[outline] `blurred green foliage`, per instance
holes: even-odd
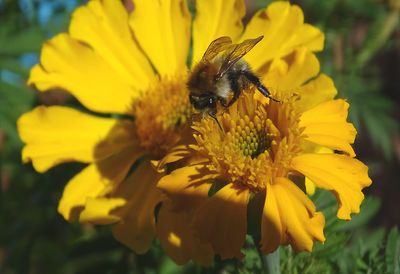
[[[357,1],[347,0],[340,0],[324,1],[313,0],[309,1],[298,1],[305,10],[306,20],[314,23],[322,29],[326,36],[326,48],[320,55],[323,71],[329,74],[334,80],[339,92],[339,96],[348,99],[351,105],[350,112],[350,119],[358,129],[359,135],[368,135],[374,147],[382,152],[386,159],[393,159],[393,134],[398,131],[398,123],[393,117],[394,103],[383,94],[382,72],[374,61],[386,51],[399,49],[399,45],[392,36],[394,32],[399,30],[399,10],[393,7],[387,2],[372,0]]]
[[[46,38],[66,28],[70,11],[67,7],[57,6],[49,16],[45,24],[41,23],[39,8],[45,7],[44,2],[54,5],[57,1],[27,0],[31,9],[29,17],[21,8],[21,1],[0,0],[0,173],[1,177],[0,210],[0,273],[171,273],[263,273],[264,262],[256,250],[253,239],[249,236],[243,252],[247,255],[243,262],[217,261],[213,268],[201,268],[191,263],[183,267],[177,266],[165,256],[156,242],[146,255],[136,255],[118,243],[112,236],[109,227],[96,227],[67,224],[57,213],[57,204],[65,184],[82,166],[77,164],[70,164],[55,168],[45,174],[37,174],[30,165],[22,165],[20,153],[22,146],[16,131],[16,120],[24,112],[41,103],[36,93],[25,85],[29,70],[22,57],[30,55],[37,59],[41,45]],[[303,7],[306,21],[319,26],[326,33],[326,48],[320,55],[322,71],[333,77],[341,96],[348,99],[351,104],[350,118],[359,131],[359,138],[370,144],[388,159],[393,158],[393,136],[398,130],[398,122],[392,116],[394,104],[382,91],[384,86],[382,73],[375,59],[394,49],[399,50],[400,44],[392,34],[399,29],[399,12],[386,2],[371,0],[358,1],[350,0],[332,0],[328,1],[312,0],[294,1]],[[325,244],[317,244],[312,254],[304,253],[294,254],[288,246],[280,249],[282,273],[400,273],[400,232],[395,228],[388,231],[381,227],[370,227],[370,222],[380,209],[381,201],[377,198],[367,197],[360,213],[349,222],[338,221],[335,216],[336,204],[332,195],[318,191],[313,197],[319,209],[324,211],[327,221],[325,233],[327,240]],[[253,1],[254,8],[259,8],[272,1]],[[373,157],[366,153],[366,157]]]

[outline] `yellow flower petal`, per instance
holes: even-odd
[[[102,159],[132,144],[135,140],[131,133],[133,130],[133,123],[126,121],[119,121],[115,119],[107,118],[102,118],[80,112],[71,108],[58,106],[48,107],[40,106],[20,117],[17,123],[20,136],[22,140],[26,145],[22,152],[22,157],[24,162],[32,161],[35,169],[39,172],[44,172],[56,165],[64,162],[77,161],[87,163]]]
[[[190,259],[202,265],[209,266],[212,264],[214,255],[210,245],[200,243],[199,239],[195,237],[191,227],[190,228],[191,219],[189,215],[185,213],[179,213],[172,210],[172,206],[170,202],[167,201],[163,203],[157,219],[157,234],[163,248],[170,257],[178,264],[186,264]]]
[[[77,9],[73,14],[69,30],[70,35],[74,38],[87,44],[99,55],[105,60],[112,70],[116,72],[124,83],[131,85],[137,89],[141,89],[145,88],[154,80],[155,76],[150,64],[133,39],[129,26],[128,13],[121,1],[109,0],[92,0],[87,4]]]
[[[103,224],[103,225],[115,223],[120,220],[120,217],[110,212],[114,209],[125,205],[126,201],[120,198],[115,199],[105,198],[88,198],[86,202],[84,210],[81,213],[79,217],[79,222],[84,223],[88,222],[95,224]]]
[[[201,240],[211,244],[215,253],[219,254],[223,260],[234,257],[239,258],[243,257],[240,250],[244,244],[247,228],[247,205],[249,197],[249,189],[238,189],[232,184],[228,184],[221,189],[202,205],[196,212],[193,226],[196,230]]]
[[[166,1],[150,0],[144,1],[138,0],[134,0],[134,6],[135,8],[130,18],[130,25],[134,33],[142,48],[146,53],[153,64],[161,75],[172,75],[186,70],[186,64],[190,40],[190,28],[191,16],[188,10],[187,5],[185,0],[164,0]]]
[[[271,186],[267,188],[266,198],[263,211],[261,229],[261,239],[260,243],[261,247],[260,249],[265,253],[270,253],[277,249],[280,244],[284,241],[284,226],[282,222],[279,210],[278,203],[280,197],[276,197],[276,194]]]
[[[307,142],[304,143],[307,144],[308,144],[308,148],[305,148],[304,151],[321,154],[332,154],[335,152],[334,151],[325,147],[319,146],[313,143]],[[311,181],[308,177],[305,177],[305,181],[306,193],[310,196],[311,196],[315,193],[316,187],[315,183]]]
[[[351,219],[350,214],[359,212],[360,205],[364,197],[363,193],[361,191],[363,188],[371,184],[371,180],[368,176],[368,168],[361,162],[345,155],[329,154],[304,154],[294,158],[291,164],[292,168],[300,172],[312,180],[318,187],[333,191],[338,199],[339,205],[338,213],[337,214],[338,218],[347,220]]]
[[[160,160],[153,160],[152,163],[153,167],[159,172],[164,172],[164,169],[167,164],[171,163],[176,162],[190,155],[191,151],[188,149],[188,145],[178,145],[170,149],[168,153],[165,157]]]
[[[349,104],[343,100],[332,100],[321,104],[303,113],[300,119],[300,126],[305,128],[303,133],[305,137],[305,139],[314,143],[334,149],[346,152],[352,157],[356,155],[350,144],[354,143],[356,131],[352,124],[346,122]]]
[[[40,91],[47,91],[54,88],[61,88],[68,91],[73,95],[84,105],[88,108],[94,111],[110,113],[127,113],[131,111],[131,104],[133,100],[139,96],[138,91],[132,86],[124,81],[121,75],[117,72],[101,57],[89,47],[70,37],[68,34],[63,33],[58,35],[43,45],[41,56],[41,64],[36,66],[31,70],[28,84],[35,84]]]
[[[196,16],[193,25],[193,57],[192,59],[195,63],[201,60],[204,53],[211,42],[217,38],[223,36],[227,36],[231,37],[233,41],[236,41],[243,30],[242,18],[245,14],[245,5],[243,0],[215,0],[211,1],[207,0],[196,0]]]
[[[300,100],[296,101],[296,105],[299,109],[299,111],[303,112],[312,108],[322,103],[333,99],[337,95],[337,91],[331,78],[324,74],[320,74],[317,78],[311,81],[297,89],[296,88],[296,93],[300,96]]]
[[[113,214],[120,216],[122,220],[113,227],[113,233],[115,238],[140,254],[144,253],[148,250],[155,235],[155,222],[154,211],[156,206],[161,200],[161,192],[156,188],[156,184],[159,178],[159,174],[154,171],[148,161],[140,164],[138,168],[123,183],[119,185],[113,197],[120,197],[127,201],[125,206],[116,210]]]
[[[325,223],[323,214],[316,211],[315,206],[303,192],[292,182],[286,178],[277,178],[273,184],[268,186],[266,201],[263,213],[262,226],[262,250],[267,253],[276,249],[280,243],[283,244],[288,241],[296,251],[311,251],[315,240],[323,242],[325,238],[323,234],[323,228]]]
[[[204,165],[200,164],[185,167],[177,169],[168,175],[163,176],[159,181],[157,186],[165,192],[174,201],[174,205],[177,209],[181,208],[187,210],[196,207],[207,199],[209,190],[211,186],[210,182],[216,177],[212,174],[208,175],[201,174],[204,169]]]
[[[128,147],[120,152],[96,163],[91,164],[71,179],[65,188],[61,199],[58,208],[59,213],[62,214],[65,219],[72,221],[76,220],[84,207],[88,198],[95,198],[106,194],[112,190],[123,180],[133,164],[143,153],[134,147]]]
[[[246,55],[246,59],[256,71],[268,62],[275,58],[283,57],[299,47],[305,47],[311,51],[318,51],[322,50],[324,41],[324,35],[320,30],[308,24],[304,24],[304,16],[302,11],[297,5],[291,5],[286,1],[278,1],[269,5],[266,9],[262,10],[255,14],[247,26],[242,39],[254,38],[264,34],[264,39],[251,51]]]
[[[305,181],[306,193],[311,196],[315,194],[316,187],[314,182],[313,182],[307,177],[305,177]]]
[[[282,59],[277,59],[273,61],[268,72],[264,75],[263,80],[266,86],[270,87],[275,88],[279,91],[286,91],[295,92],[306,82],[317,75],[320,70],[320,65],[318,60],[314,54],[308,51],[305,48],[294,50],[294,52],[288,58]]]

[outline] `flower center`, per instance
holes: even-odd
[[[230,136],[233,136],[232,140],[233,144],[232,145],[236,147],[244,156],[248,156],[254,159],[262,153],[269,149],[271,142],[271,138],[270,133],[266,132],[265,121],[261,121],[258,117],[256,124],[246,115],[245,115],[240,124],[235,126],[231,130]]]
[[[217,123],[212,119],[204,119],[194,125],[196,131],[195,138],[198,144],[197,150],[204,157],[209,159],[208,170],[220,173],[220,178],[248,188],[255,192],[264,190],[267,183],[272,183],[271,178],[288,175],[291,158],[299,152],[300,142],[300,130],[298,126],[298,117],[292,109],[292,103],[261,102],[254,98],[254,90],[244,92],[239,100],[225,113],[217,116],[224,130],[219,129]]]
[[[137,134],[141,145],[153,156],[157,158],[164,156],[167,151],[179,141],[182,136],[185,126],[193,111],[188,98],[188,93],[186,85],[186,75],[179,75],[181,76],[169,77],[160,80],[142,94],[141,98],[133,104],[133,114],[135,118]]]

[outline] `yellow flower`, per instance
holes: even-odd
[[[161,162],[161,167],[173,163],[176,169],[161,179],[158,185],[170,198],[177,210],[187,212],[192,218],[192,228],[202,243],[210,243],[215,253],[220,254],[223,259],[242,256],[240,250],[243,246],[248,228],[248,220],[259,219],[257,230],[261,234],[260,249],[265,253],[270,253],[280,245],[290,244],[296,251],[311,251],[314,241],[324,242],[323,226],[325,222],[323,214],[317,211],[315,206],[305,193],[305,176],[320,188],[332,191],[337,197],[339,206],[337,214],[338,218],[349,220],[351,213],[357,213],[363,198],[362,189],[371,183],[366,166],[354,158],[355,154],[350,144],[354,142],[356,132],[352,124],[346,122],[349,104],[341,99],[333,99],[336,93],[333,83],[326,75],[319,74],[319,63],[312,53],[300,49],[284,59],[273,61],[264,79],[267,86],[276,88],[271,90],[274,98],[279,98],[280,103],[264,98],[253,88],[246,90],[237,103],[218,117],[222,131],[213,119],[203,119],[193,124],[195,142],[191,144],[178,146]]]
[[[44,172],[58,164],[74,161],[89,164],[83,170],[71,179],[65,188],[58,210],[67,220],[103,224],[114,224],[113,231],[116,238],[139,253],[146,252],[157,233],[163,246],[176,262],[183,263],[192,258],[204,264],[211,263],[212,255],[209,246],[200,244],[185,228],[189,216],[169,210],[171,205],[166,201],[160,210],[157,225],[154,214],[155,206],[164,200],[156,185],[160,175],[151,168],[150,161],[163,158],[169,149],[186,137],[185,132],[192,110],[188,100],[188,92],[186,88],[187,64],[198,61],[210,42],[216,38],[226,34],[236,41],[265,34],[265,38],[247,57],[255,69],[261,71],[275,58],[286,56],[299,47],[305,47],[312,51],[322,50],[324,35],[316,28],[303,22],[303,14],[299,7],[291,5],[287,2],[277,2],[258,12],[250,21],[245,30],[241,21],[245,13],[245,6],[243,0],[196,0],[196,16],[193,22],[185,0],[166,0],[134,1],[134,10],[129,14],[119,0],[93,0],[74,11],[68,32],[59,34],[46,43],[42,49],[40,63],[33,68],[28,82],[42,92],[57,88],[68,91],[90,112],[62,106],[40,106],[22,116],[18,122],[19,133],[25,145],[22,154],[24,163],[31,161],[38,172]],[[188,51],[192,40],[193,48]],[[130,172],[135,163],[137,168]]]

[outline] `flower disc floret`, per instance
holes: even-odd
[[[188,92],[185,82],[185,75],[174,77],[168,77],[159,80],[155,83],[150,88],[143,92],[139,99],[133,105],[133,114],[136,120],[136,127],[138,138],[142,147],[153,154],[156,158],[166,154],[167,150],[177,143],[180,139],[185,125],[191,116],[193,110],[190,104],[187,96]]]
[[[218,173],[221,178],[239,185],[250,188],[254,191],[265,189],[267,183],[272,182],[267,179],[278,174],[288,174],[290,160],[298,150],[300,138],[297,134],[301,131],[298,128],[298,118],[293,111],[288,110],[291,106],[290,99],[284,104],[270,101],[262,102],[254,98],[254,90],[244,91],[244,93],[237,103],[219,117],[223,129],[221,130],[213,119],[204,119],[194,124],[195,132],[194,136],[198,145],[198,152],[205,158],[209,160],[208,168]],[[291,125],[290,130],[285,126]]]

